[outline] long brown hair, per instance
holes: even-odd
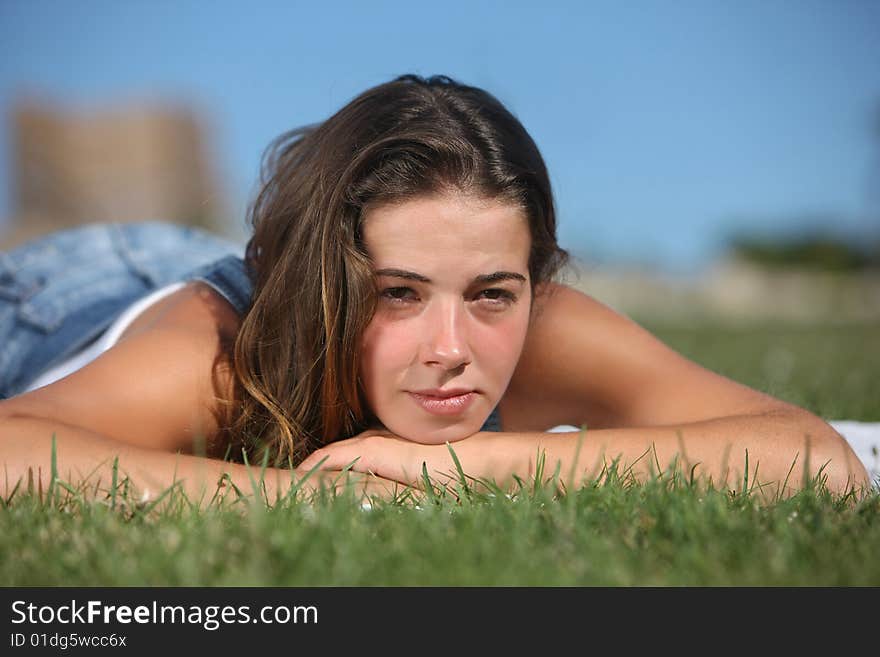
[[[362,242],[362,221],[366,207],[451,190],[516,204],[526,212],[531,233],[530,274],[533,286],[549,281],[568,256],[557,244],[555,211],[549,178],[539,150],[520,122],[490,93],[443,76],[404,75],[362,93],[324,122],[286,132],[272,142],[264,155],[260,191],[248,213],[253,232],[244,258],[255,286],[252,305],[244,317],[233,348],[235,398],[225,436],[254,463],[267,456],[272,465],[297,464],[320,445],[354,435],[372,418],[358,381],[360,339],[373,314],[376,292],[371,263]]]

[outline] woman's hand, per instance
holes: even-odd
[[[300,466],[295,471],[297,481],[304,481],[304,485],[300,484],[306,491],[316,492],[321,489],[332,490],[339,494],[350,490],[364,499],[370,499],[375,497],[385,500],[394,500],[402,495],[407,488],[398,482],[375,475],[354,471],[343,472],[338,469],[322,469],[309,473],[310,468],[304,468]]]
[[[442,485],[461,479],[448,444],[428,445],[404,439],[386,430],[368,430],[352,438],[332,443],[315,451],[298,466],[305,471],[317,466],[322,470],[341,470],[349,466],[353,471],[373,474],[418,488],[424,486],[423,473],[424,467],[433,483]],[[529,476],[530,460],[534,453],[534,443],[513,434],[490,432],[478,432],[451,445],[465,475],[479,479],[495,480],[502,489],[512,483],[514,473],[524,479]]]

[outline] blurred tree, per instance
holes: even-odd
[[[729,243],[730,250],[735,257],[750,263],[772,268],[786,268],[793,267],[824,271],[853,272],[880,266],[880,243],[866,245],[857,245],[838,237],[827,234],[814,233],[792,237],[773,237],[737,236],[732,238]]]

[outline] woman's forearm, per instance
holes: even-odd
[[[23,416],[5,416],[0,419],[0,461],[3,465],[4,479],[0,487],[6,500],[18,485],[18,495],[28,488],[29,482],[46,492],[50,484],[52,472],[52,439],[55,438],[55,466],[58,479],[88,497],[105,497],[111,490],[115,467],[118,487],[127,477],[129,497],[137,501],[154,500],[163,492],[176,484],[193,504],[208,505],[215,496],[236,499],[233,486],[246,495],[254,494],[253,478],[271,504],[278,496],[285,497],[294,482],[301,482],[306,472],[279,468],[261,468],[209,458],[138,447],[114,440],[86,429],[43,418]],[[354,484],[359,493],[384,496],[394,495],[395,484],[373,476],[324,471],[313,473],[299,489],[312,492],[320,486]]]
[[[842,492],[852,487],[870,486],[870,480],[864,467],[845,440],[826,423],[810,413],[781,412],[727,417],[675,426],[591,430],[581,433],[536,434],[537,452],[545,451],[544,473],[552,473],[557,466],[566,485],[579,485],[584,478],[595,478],[617,458],[619,475],[629,471],[640,481],[677,463],[685,476],[710,477],[716,486],[741,489],[743,485],[768,484],[764,491],[788,495],[802,487],[806,468],[810,477],[827,476],[826,485],[831,491]],[[746,456],[748,452],[748,470],[746,474]]]

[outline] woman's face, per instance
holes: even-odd
[[[402,437],[416,442],[433,444],[459,440],[477,432],[506,389],[522,351],[529,321],[531,297],[528,267],[530,236],[526,216],[519,207],[459,194],[443,194],[372,208],[365,214],[363,236],[377,276],[379,298],[375,314],[365,331],[361,351],[361,379],[370,408],[385,428]]]

